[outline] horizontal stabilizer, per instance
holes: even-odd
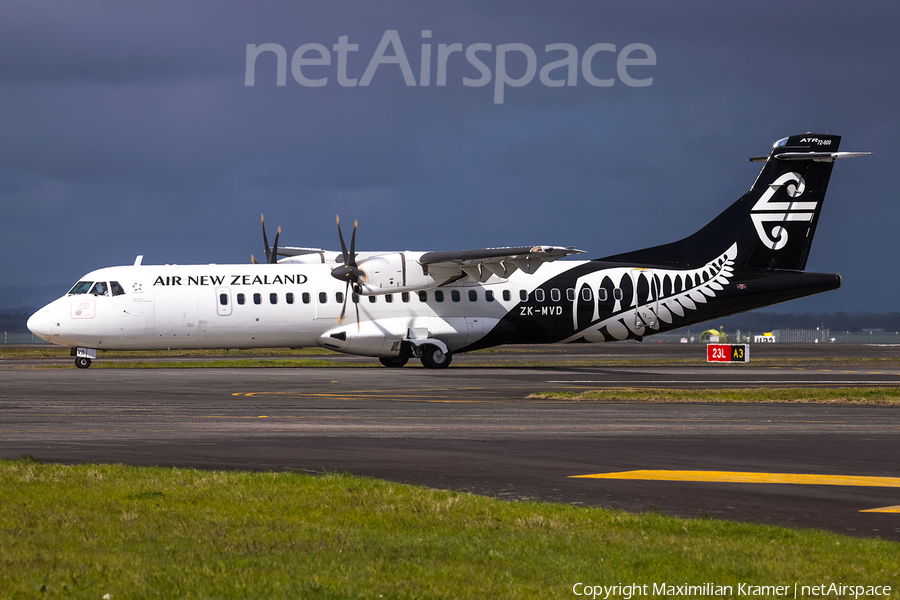
[[[775,159],[792,161],[811,160],[818,162],[832,162],[837,159],[863,156],[871,154],[870,152],[834,152],[830,153],[826,152],[790,152],[788,153],[782,153],[773,155]]]

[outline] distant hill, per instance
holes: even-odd
[[[900,312],[881,313],[861,312],[850,313],[840,312],[828,314],[806,314],[758,312],[751,312],[709,321],[708,326],[717,328],[723,325],[728,332],[739,329],[743,331],[762,332],[778,329],[812,329],[823,327],[832,331],[853,331],[880,330],[892,332],[900,331]]]
[[[17,333],[29,333],[26,324],[28,317],[35,312],[37,308],[24,307],[16,309],[7,309],[0,312],[0,332]]]
[[[24,287],[12,286],[0,287],[0,311],[9,312],[13,309],[17,309],[21,307],[40,307],[45,305],[68,292],[69,286],[62,284],[55,284],[46,286],[34,287]]]

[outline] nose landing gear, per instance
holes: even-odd
[[[90,367],[92,360],[96,358],[96,349],[79,347],[75,348],[72,348],[69,355],[75,357],[75,366],[80,369],[85,369]]]

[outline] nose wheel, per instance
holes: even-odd
[[[75,360],[75,364],[77,368],[84,369],[89,368],[92,362],[90,358],[84,357],[77,357]]]

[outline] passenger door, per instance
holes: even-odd
[[[634,323],[634,330],[639,335],[645,335],[648,329],[655,330],[659,329],[658,315],[659,290],[657,280],[653,271],[649,269],[636,268],[631,271],[635,302]]]

